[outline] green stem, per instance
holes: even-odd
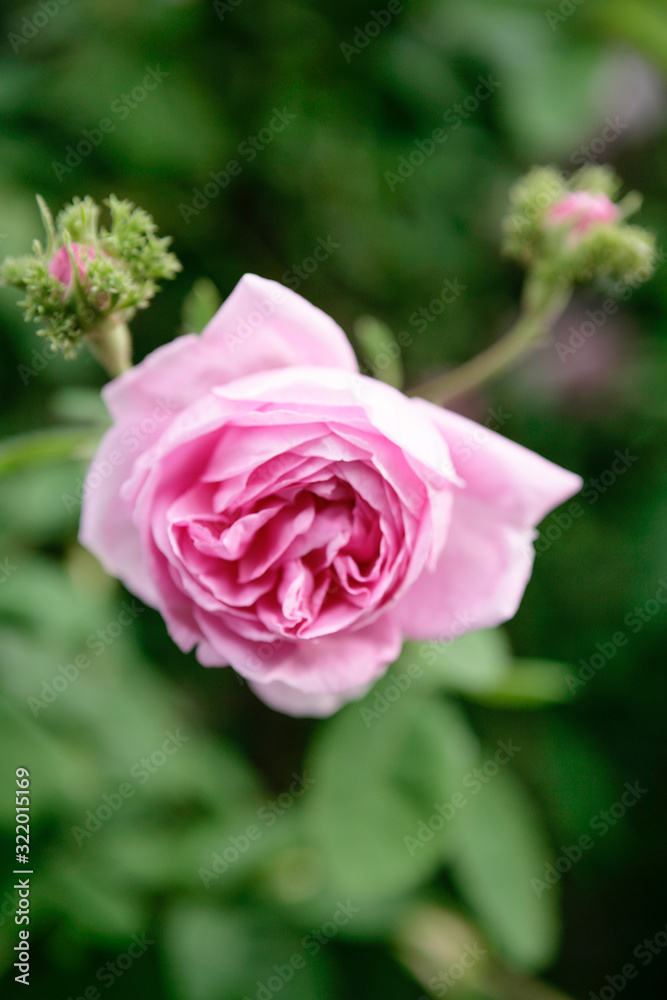
[[[565,309],[571,296],[571,287],[559,285],[546,290],[537,280],[527,282],[524,294],[524,311],[516,323],[503,337],[480,354],[456,368],[426,381],[409,390],[408,395],[421,397],[440,405],[486,383],[512,368],[545,340],[553,325]]]
[[[92,354],[112,378],[118,375],[132,367],[132,341],[130,331],[126,323],[119,321],[112,315],[105,319],[95,331],[87,335],[86,339]]]

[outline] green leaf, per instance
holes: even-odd
[[[331,996],[326,966],[315,952],[304,947],[303,939],[280,921],[275,914],[246,909],[238,905],[234,909],[202,904],[178,903],[168,912],[164,940],[169,980],[175,984],[177,996],[183,1000],[239,1000],[243,997],[272,996],[274,992],[266,985],[269,979],[280,982],[280,1000],[310,1000],[315,996]]]
[[[380,716],[373,706],[377,704],[372,693],[362,702],[348,707],[325,726],[312,758],[310,771],[316,779],[306,804],[306,821],[333,891],[353,895],[354,899],[385,897],[402,892],[424,881],[437,867],[451,837],[447,824],[423,842],[416,840],[420,822],[427,822],[440,803],[461,787],[462,776],[476,760],[477,744],[456,706],[405,695]]]
[[[105,428],[110,425],[110,418],[103,401],[98,390],[80,386],[66,386],[57,390],[51,401],[51,411],[60,420],[74,423],[99,425]]]
[[[594,33],[604,33],[623,40],[639,49],[650,59],[658,63],[663,69],[667,68],[667,27],[662,6],[645,0],[608,0],[604,4],[594,5],[594,9],[584,12]]]
[[[103,869],[87,866],[78,857],[66,858],[61,856],[46,870],[41,886],[45,904],[57,913],[65,915],[80,934],[85,934],[87,938],[124,938],[140,931],[145,926],[146,916],[145,906],[140,900],[136,886],[118,886]]]
[[[489,939],[510,963],[523,969],[541,968],[553,959],[558,939],[557,894],[553,887],[538,893],[531,884],[531,879],[541,879],[551,853],[540,819],[522,786],[514,776],[504,771],[492,777],[457,815],[458,841],[453,860],[453,877]]]
[[[404,373],[400,349],[392,332],[384,323],[372,316],[361,316],[354,324],[354,336],[359,346],[362,359],[372,376],[396,388],[401,389],[404,383]]]
[[[222,298],[217,288],[209,278],[200,278],[194,284],[184,300],[182,315],[184,333],[200,333],[218,310],[222,302]]]
[[[452,642],[434,643],[419,643],[409,642],[405,644],[397,668],[403,662],[417,662],[424,667],[424,679],[444,687],[471,694],[492,691],[504,682],[510,671],[511,657],[506,637],[500,629],[493,629],[469,633]]]
[[[566,665],[538,659],[524,659],[517,662],[496,689],[475,695],[476,700],[495,707],[504,708],[536,708],[564,702],[571,696],[565,680],[565,675],[569,669]]]
[[[235,994],[240,997],[244,984],[244,971],[251,951],[251,942],[247,927],[236,913],[205,907],[182,906],[174,909],[168,918],[165,942],[172,976],[179,994],[187,1000],[222,1000]]]
[[[14,768],[25,767],[31,772],[31,814],[33,822],[38,822],[45,813],[57,811],[62,814],[72,798],[76,797],[78,787],[85,777],[85,763],[72,747],[44,730],[26,711],[0,695],[0,757]],[[7,796],[0,806],[0,825],[16,824],[14,805]]]
[[[52,463],[91,457],[100,437],[99,432],[91,432],[90,428],[59,428],[54,430],[47,430],[28,433],[11,438],[0,444],[0,475],[4,475],[29,467],[39,466]]]

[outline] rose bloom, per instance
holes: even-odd
[[[398,655],[404,638],[445,641],[470,630],[497,625],[514,616],[530,575],[536,524],[555,506],[581,489],[580,478],[470,420],[359,374],[355,356],[343,332],[329,316],[277,283],[246,274],[201,335],[182,335],[106,386],[102,393],[114,422],[100,444],[84,489],[81,540],[110,572],[161,613],[176,644],[207,666],[231,665],[270,706],[294,715],[325,716],[364,693]]]

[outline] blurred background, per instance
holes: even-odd
[[[161,618],[122,591],[75,542],[86,449],[105,419],[97,393],[104,375],[84,350],[73,363],[52,356],[23,320],[11,289],[0,294],[2,437],[53,427],[79,447],[67,462],[45,448],[0,452],[0,642],[1,656],[0,945],[4,997],[15,985],[14,772],[20,766],[31,771],[31,986],[41,1000],[105,996],[208,1000],[455,996],[466,998],[576,996],[654,998],[666,969],[664,794],[667,607],[659,599],[667,572],[667,340],[665,323],[667,11],[661,0],[421,0],[321,3],[304,0],[48,0],[5,3],[0,14],[0,252],[23,254],[42,233],[34,194],[41,193],[54,212],[75,195],[127,197],[152,213],[183,263],[183,271],[133,323],[137,359],[196,323],[196,316],[250,271],[284,282],[332,315],[352,337],[357,318],[371,313],[400,337],[407,385],[472,356],[498,337],[515,318],[522,274],[500,254],[500,226],[510,184],[535,163],[554,163],[568,173],[587,162],[610,163],[646,197],[638,221],[655,231],[660,252],[656,277],[641,289],[593,289],[575,298],[548,347],[488,389],[456,401],[457,408],[584,477],[583,494],[544,522],[532,581],[517,617],[504,629],[433,653],[408,648],[393,674],[421,667],[396,704],[382,699],[392,676],[364,701],[328,721],[295,720],[272,713],[229,671],[205,670],[171,644]],[[463,790],[467,803],[450,823],[432,822],[435,808]],[[507,766],[492,766],[500,739],[520,748]],[[613,316],[598,312],[611,293],[622,306]],[[447,140],[428,145],[438,127]]]

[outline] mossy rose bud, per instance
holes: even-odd
[[[582,190],[568,193],[558,200],[548,211],[546,215],[547,225],[568,226],[571,239],[575,240],[583,235],[594,225],[617,223],[621,216],[618,208],[605,193],[594,193]]]
[[[72,243],[70,250],[64,246],[60,248],[50,262],[48,269],[49,274],[57,279],[69,290],[73,282],[72,256],[75,260],[81,284],[85,283],[87,262],[95,257],[96,253],[93,247],[78,243]]]

